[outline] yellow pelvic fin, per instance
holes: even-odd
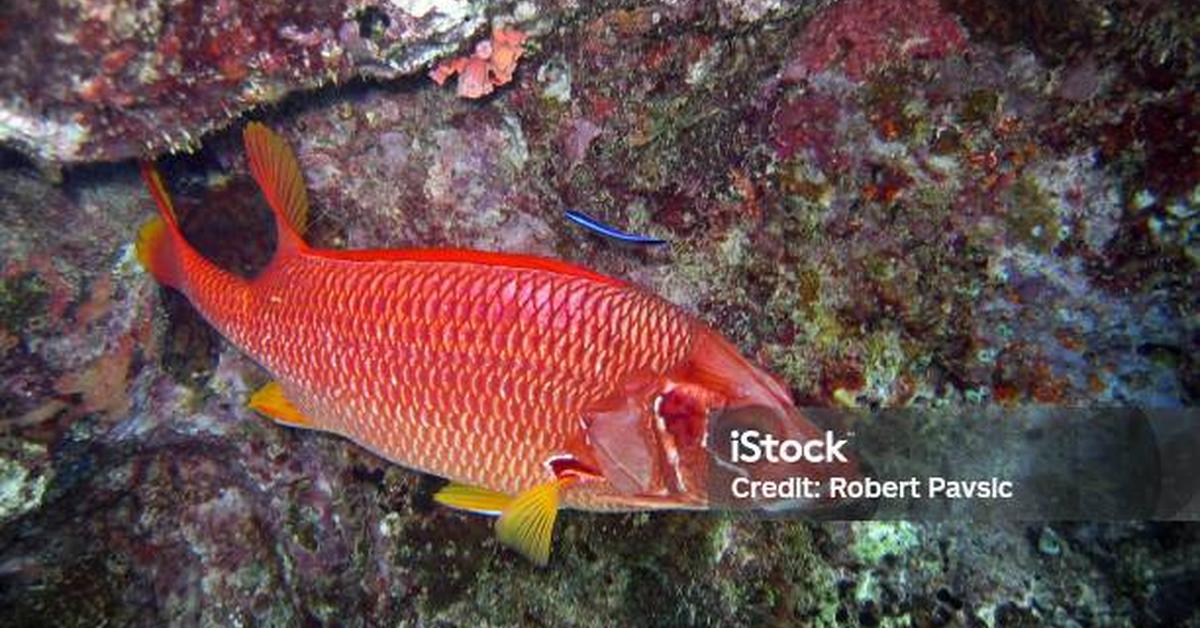
[[[568,477],[554,480],[527,490],[516,497],[502,513],[496,524],[497,535],[500,541],[522,554],[540,566],[547,565],[550,552],[553,529],[559,505],[559,495],[561,490],[573,482],[575,478]]]
[[[499,515],[513,502],[514,498],[506,494],[478,487],[474,487],[452,482],[437,492],[434,496],[434,500],[447,506],[480,514]]]
[[[293,405],[285,396],[282,388],[279,383],[273,381],[264,386],[252,395],[247,404],[249,408],[265,415],[282,424],[309,429],[318,429],[318,425]]]
[[[308,202],[304,180],[294,154],[284,139],[260,123],[252,122],[244,129],[244,141],[252,172],[275,214],[281,246],[299,246],[306,227],[308,211]]]

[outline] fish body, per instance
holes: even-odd
[[[513,494],[547,480],[546,462],[583,436],[582,416],[590,405],[616,392],[627,372],[665,373],[685,357],[694,339],[693,321],[677,309],[639,290],[588,274],[523,264],[521,259],[495,255],[470,261],[413,259],[407,256],[348,259],[329,252],[304,251],[279,261],[252,281],[203,272],[212,278],[187,292],[202,314],[227,338],[273,374],[287,396],[318,429],[341,434],[397,463],[464,483]],[[567,495],[566,504],[597,508],[620,507],[621,496],[577,491]]]
[[[573,210],[567,210],[564,215],[571,222],[581,226],[592,232],[619,242],[634,244],[651,245],[662,245],[667,243],[663,239],[626,232],[598,220],[581,212]]]
[[[252,169],[276,215],[278,248],[270,264],[258,276],[247,280],[217,267],[185,242],[161,178],[148,166],[142,170],[161,213],[139,233],[138,257],[159,281],[182,292],[216,329],[274,376],[275,382],[256,394],[249,405],[286,424],[340,434],[391,461],[454,481],[438,498],[453,506],[500,515],[500,539],[544,563],[554,514],[559,505],[594,510],[705,508],[708,504],[707,472],[712,461],[706,434],[712,412],[754,405],[787,418],[787,432],[814,435],[816,428],[797,416],[785,387],[741,357],[735,348],[697,318],[634,285],[562,262],[529,256],[443,249],[336,251],[311,248],[302,241],[308,203],[296,161],[282,139],[259,124],[250,124],[245,134]]]

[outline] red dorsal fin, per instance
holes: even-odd
[[[284,139],[260,123],[251,121],[244,130],[244,141],[252,173],[262,190],[275,215],[278,235],[278,249],[276,255],[304,247],[302,237],[306,227],[308,208],[308,202],[304,180],[294,154]]]

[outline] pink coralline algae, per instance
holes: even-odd
[[[571,165],[576,165],[584,159],[591,144],[603,132],[601,127],[585,117],[571,122],[566,126],[561,144],[563,151]]]
[[[511,81],[518,61],[523,53],[523,44],[528,36],[516,30],[499,27],[493,30],[491,38],[477,44],[472,55],[467,57],[459,57],[441,63],[430,73],[430,77],[439,85],[443,85],[447,79],[458,73],[457,93],[460,97],[473,99],[485,96],[493,92],[496,87],[504,85]]]
[[[846,164],[845,155],[837,144],[838,126],[844,113],[838,100],[828,95],[815,93],[802,95],[789,102],[776,113],[774,121],[774,136],[777,153],[781,159],[789,159],[805,148],[811,149],[815,160],[822,168],[843,169]]]
[[[819,15],[806,27],[794,60],[784,71],[783,78],[788,81],[796,81],[838,65],[852,79],[860,80],[891,60],[918,58],[939,58],[963,48],[966,43],[966,33],[954,17],[940,8],[936,0],[848,0],[832,7]]]

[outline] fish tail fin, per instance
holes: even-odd
[[[179,248],[187,246],[179,229],[173,204],[160,175],[151,162],[143,161],[140,165],[143,177],[160,213],[143,224],[139,230],[136,242],[136,253],[141,265],[161,283],[170,287],[178,289],[182,287],[185,277],[180,263],[181,259]]]
[[[295,253],[306,248],[303,238],[307,223],[308,202],[304,180],[293,152],[283,138],[259,122],[251,122],[244,130],[244,142],[253,176],[262,190],[274,214],[277,231],[277,247],[275,258]]]

